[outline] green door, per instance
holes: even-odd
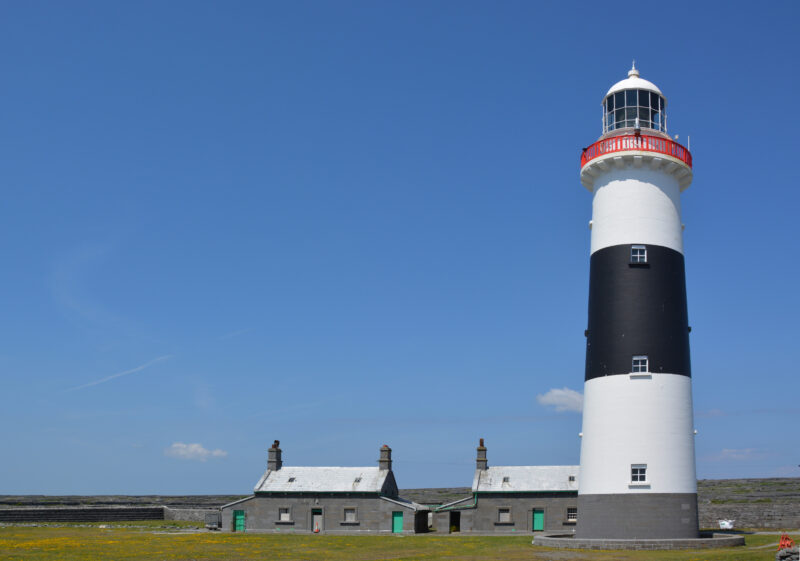
[[[245,532],[245,510],[235,510],[233,513],[233,527],[234,532]]]
[[[399,511],[394,511],[396,512],[392,512],[392,533],[402,533],[403,529],[403,512]]]
[[[532,527],[533,531],[544,531],[544,511],[541,509],[533,509],[533,518]]]

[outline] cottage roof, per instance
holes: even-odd
[[[391,470],[382,470],[376,467],[283,467],[278,470],[268,470],[255,486],[255,492],[366,492],[379,493],[382,489]]]
[[[578,491],[578,484],[579,466],[493,466],[484,470],[476,469],[472,487],[472,492],[519,492],[552,491]],[[572,475],[573,480],[569,481]]]

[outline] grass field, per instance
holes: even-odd
[[[276,560],[355,561],[378,560],[462,560],[479,561],[500,559],[512,561],[520,560],[681,560],[727,561],[740,560],[774,560],[778,535],[747,535],[747,546],[720,550],[673,552],[587,552],[555,550],[532,547],[530,536],[482,537],[425,535],[399,536],[352,536],[247,534],[196,532],[187,531],[190,524],[138,523],[99,525],[8,526],[0,527],[0,559],[34,561],[121,560]],[[792,535],[797,542],[800,535]]]

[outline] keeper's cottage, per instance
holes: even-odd
[[[437,532],[496,533],[529,533],[545,531],[573,532],[578,518],[578,482],[579,466],[489,466],[484,439],[481,438],[477,449],[476,468],[473,480],[471,496],[435,508],[434,522]]]
[[[255,486],[253,495],[221,507],[222,529],[232,531],[316,533],[411,533],[428,531],[428,509],[416,503],[400,498],[392,467],[391,449],[386,445],[381,446],[378,467],[283,467],[281,448],[277,439],[269,449],[267,470]]]

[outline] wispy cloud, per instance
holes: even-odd
[[[539,404],[550,407],[554,407],[557,412],[582,412],[583,402],[583,395],[579,392],[565,387],[560,389],[556,388],[551,389],[544,394],[537,395],[536,399]]]
[[[246,329],[241,329],[224,334],[218,337],[218,340],[224,340],[231,339],[250,332],[254,330],[254,328],[244,328]]]
[[[766,455],[757,449],[753,448],[747,448],[743,449],[723,449],[719,452],[705,456],[705,461],[744,461],[762,458]]]
[[[729,415],[725,411],[718,409],[708,409],[710,410],[701,411],[697,413],[697,417],[704,418],[711,418],[724,417]]]
[[[156,358],[143,364],[131,369],[113,374],[109,376],[81,385],[71,388],[65,391],[74,391],[101,384],[117,378],[139,372],[157,363],[170,359],[174,355],[165,355]]]
[[[53,298],[64,311],[72,315],[95,324],[104,325],[115,325],[119,323],[119,318],[102,305],[87,287],[87,280],[98,268],[110,252],[110,244],[88,243],[75,247],[59,256],[54,263],[50,281]]]
[[[227,456],[227,452],[220,449],[209,450],[198,443],[189,443],[175,442],[168,448],[163,451],[165,456],[183,460],[189,460],[205,462],[210,458],[221,458]]]
[[[774,407],[764,407],[748,409],[730,410],[712,409],[699,411],[696,415],[699,418],[739,417],[748,415],[759,416],[782,416],[793,417],[800,412],[800,408],[790,403],[785,407],[776,408]]]

